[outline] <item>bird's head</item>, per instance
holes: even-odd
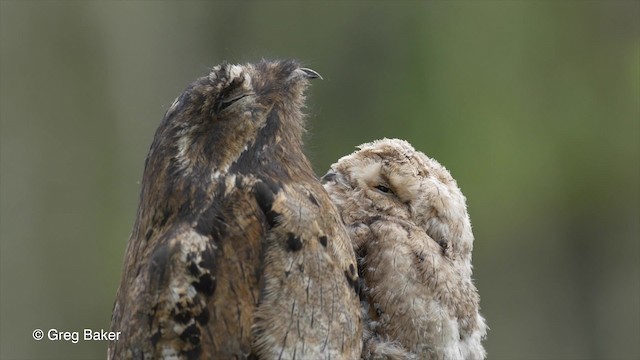
[[[343,215],[344,222],[362,221],[362,217],[388,216],[408,221],[422,228],[432,238],[452,257],[469,258],[472,249],[473,237],[466,207],[466,199],[447,169],[435,160],[414,149],[407,141],[396,139],[383,139],[359,146],[357,151],[340,159],[323,178],[324,185]]]
[[[214,67],[210,73],[192,83],[171,105],[156,133],[150,155],[152,159],[158,152],[160,158],[170,160],[174,173],[188,176],[204,168],[212,173],[226,173],[233,164],[242,160],[243,155],[251,156],[260,155],[263,148],[280,144],[288,149],[300,147],[304,127],[301,109],[304,105],[304,92],[310,79],[320,77],[316,72],[302,67],[294,61],[289,60],[240,65],[224,64]],[[255,152],[246,150],[260,146]]]
[[[200,205],[211,201],[211,197],[225,192],[219,186],[232,178],[226,175],[250,174],[287,180],[292,178],[303,169],[312,169],[302,152],[302,140],[304,129],[304,117],[301,110],[304,106],[304,92],[311,79],[321,77],[314,71],[302,67],[293,60],[263,61],[257,63],[240,65],[224,64],[216,66],[206,75],[191,83],[169,108],[157,130],[146,161],[142,184],[141,206],[163,210],[166,214],[196,214]]]

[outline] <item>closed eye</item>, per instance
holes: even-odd
[[[230,106],[234,103],[243,98],[249,95],[250,94],[242,94],[240,95],[232,98],[222,99],[217,102],[215,111],[218,113],[222,111]]]
[[[213,109],[214,114],[218,114],[239,100],[251,94],[243,92],[241,87],[244,82],[244,77],[237,77],[232,80],[230,84],[219,93],[214,104]]]
[[[214,110],[215,114],[218,114],[224,110],[232,105],[239,100],[245,97],[252,95],[254,95],[254,93],[244,93],[237,96],[229,98],[224,98],[220,99],[215,103],[215,107]]]

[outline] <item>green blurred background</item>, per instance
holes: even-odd
[[[108,328],[125,246],[134,220],[144,159],[154,132],[166,109],[185,86],[217,63],[293,57],[324,75],[325,81],[314,82],[309,94],[307,151],[319,175],[333,162],[361,143],[383,137],[402,137],[449,168],[467,196],[476,239],[474,257],[476,282],[482,297],[482,310],[491,328],[486,343],[490,359],[640,359],[640,247],[639,243],[640,103],[640,1],[282,2],[156,2],[2,1],[0,5],[1,223],[1,326],[0,359],[105,359],[106,342],[35,342],[30,335],[35,328],[69,330]]]

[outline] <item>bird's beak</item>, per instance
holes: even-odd
[[[317,72],[311,69],[307,68],[300,68],[297,70],[299,70],[303,73],[306,78],[310,79],[314,79],[318,78],[322,80],[323,80],[322,76]]]

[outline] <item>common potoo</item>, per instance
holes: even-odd
[[[484,359],[486,354],[481,342],[486,333],[485,321],[479,313],[479,295],[472,281],[471,253],[474,240],[466,207],[466,200],[450,173],[435,160],[414,149],[408,142],[396,139],[385,139],[361,145],[357,151],[340,159],[323,178],[324,184],[347,226],[358,260],[359,275],[365,280],[361,292],[365,328],[363,358],[370,359]]]
[[[320,76],[316,72],[301,67],[294,61],[263,61],[255,64],[215,66],[210,73],[189,85],[168,110],[158,128],[146,160],[136,221],[126,250],[123,272],[113,311],[112,330],[122,332],[120,340],[109,344],[109,358],[114,359],[247,359],[353,359],[360,356],[362,327],[357,290],[358,279],[354,252],[338,213],[313,171],[302,150],[304,92],[309,80]]]

